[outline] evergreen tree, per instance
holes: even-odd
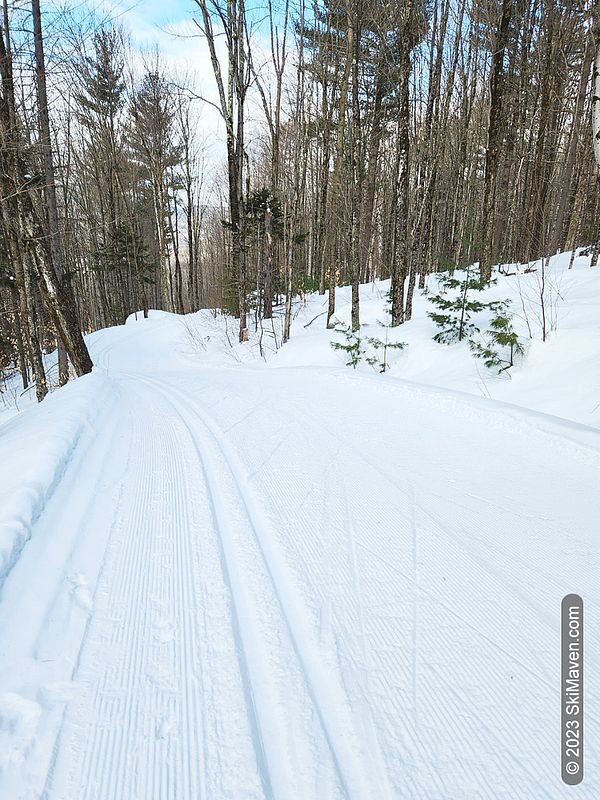
[[[429,291],[425,290],[431,303],[440,310],[430,311],[427,315],[442,329],[433,337],[436,342],[448,344],[468,338],[479,332],[479,328],[472,321],[472,315],[487,309],[495,312],[502,304],[496,301],[486,302],[480,299],[473,299],[472,294],[481,292],[487,288],[490,284],[474,274],[472,267],[468,267],[463,278],[455,277],[455,273],[438,273],[437,278],[440,291],[432,296]]]
[[[516,358],[524,354],[524,347],[512,324],[512,319],[509,313],[509,302],[507,301],[498,306],[497,313],[491,321],[489,329],[484,333],[482,342],[472,338],[469,343],[472,350],[476,356],[483,359],[486,367],[490,368],[497,368],[500,373],[514,366]]]
[[[161,290],[159,299],[168,299],[172,311],[182,311],[181,302],[177,302],[170,264],[171,225],[168,217],[170,213],[169,197],[171,193],[177,191],[181,184],[176,171],[182,161],[182,146],[176,135],[176,114],[171,93],[165,77],[158,69],[144,73],[141,85],[130,103],[131,119],[128,130],[129,153],[135,167],[136,195],[142,206],[150,209],[153,222],[153,238],[145,243],[153,254],[152,260],[157,265]]]
[[[127,170],[127,161],[122,142],[123,114],[125,102],[124,65],[120,35],[115,30],[104,28],[95,33],[93,42],[94,54],[83,58],[80,68],[80,89],[75,95],[78,119],[84,132],[85,142],[83,169],[91,174],[89,184],[93,194],[89,199],[87,213],[94,218],[99,217],[92,249],[93,267],[100,288],[105,324],[122,322],[135,302],[128,289],[131,274],[135,272],[132,262],[123,259],[120,242],[124,228],[131,225],[121,187]]]
[[[356,369],[359,364],[363,362],[373,367],[377,367],[382,374],[389,370],[388,351],[393,349],[402,350],[407,346],[407,342],[390,342],[388,338],[388,326],[386,326],[386,339],[382,340],[376,337],[364,337],[360,331],[353,330],[351,326],[338,322],[333,329],[338,333],[342,334],[345,340],[344,342],[335,341],[330,343],[333,349],[345,352],[348,358],[346,365]]]
[[[434,337],[435,341],[446,344],[450,344],[466,340],[473,353],[484,361],[487,368],[497,368],[501,372],[513,366],[516,358],[524,353],[524,348],[512,324],[512,318],[509,312],[510,300],[488,301],[473,298],[473,293],[479,293],[490,287],[490,283],[474,275],[473,268],[469,267],[465,272],[465,278],[455,277],[455,273],[438,273],[438,281],[441,291],[433,295],[426,291],[430,300],[440,311],[428,311],[428,315],[441,329]],[[482,334],[479,326],[472,321],[472,316],[485,311],[492,312],[493,316],[486,331]]]

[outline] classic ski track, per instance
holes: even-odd
[[[277,797],[272,786],[274,765],[279,764],[279,770],[286,764],[285,752],[278,750],[283,739],[278,736],[275,747],[278,751],[269,759],[267,755],[272,744],[263,734],[260,721],[260,710],[257,706],[257,699],[268,707],[275,707],[275,697],[263,687],[261,693],[256,684],[256,673],[253,682],[252,675],[258,671],[251,666],[252,654],[261,645],[256,642],[244,641],[248,634],[243,632],[243,625],[240,621],[240,604],[236,600],[236,590],[233,584],[237,583],[239,592],[240,577],[237,571],[235,580],[231,575],[234,571],[231,552],[227,553],[227,548],[223,540],[222,526],[229,528],[229,520],[224,521],[222,512],[209,477],[209,472],[200,453],[194,433],[191,429],[188,422],[171,398],[161,392],[161,395],[175,413],[186,430],[193,447],[198,457],[198,463],[211,499],[212,512],[216,533],[219,539],[223,577],[232,601],[232,623],[236,645],[236,651],[240,664],[240,672],[244,686],[247,709],[253,734],[255,755],[262,781],[265,796],[269,798]],[[292,775],[288,773],[281,780],[281,790],[285,791],[285,785],[290,786],[293,780]],[[244,596],[244,603],[246,616],[251,605],[250,596]],[[152,390],[156,393],[156,386],[152,386]],[[149,380],[143,382],[150,384]]]
[[[199,765],[204,762],[202,743],[197,740],[198,731],[213,723],[203,703],[209,691],[202,683],[202,669],[197,681],[189,678],[198,657],[202,658],[197,639],[187,646],[193,635],[191,628],[203,615],[206,604],[194,597],[203,593],[202,580],[193,585],[189,575],[194,556],[189,552],[188,509],[192,499],[186,491],[189,481],[183,473],[185,448],[174,427],[158,423],[159,410],[154,401],[144,421],[141,439],[134,440],[139,452],[146,454],[145,468],[128,487],[135,503],[128,519],[130,533],[114,540],[103,588],[129,604],[124,625],[105,625],[97,618],[79,678],[92,690],[74,713],[76,726],[62,738],[66,746],[63,756],[68,766],[68,797],[79,800],[179,798],[183,800],[224,797],[217,783],[206,790],[205,776],[198,774]],[[141,717],[136,688],[141,668],[148,665],[148,648],[143,646],[151,637],[149,608],[155,595],[157,577],[163,573],[161,558],[152,557],[152,535],[140,535],[152,503],[150,475],[163,463],[169,466],[168,483],[175,500],[158,506],[170,509],[177,524],[173,526],[160,519],[154,528],[167,528],[178,540],[165,542],[164,552],[176,550],[174,569],[182,580],[183,589],[178,595],[183,641],[177,651],[181,658],[171,667],[180,673],[184,693],[181,703],[183,740],[175,764],[159,745],[144,758],[138,757],[139,730],[147,730],[148,719]],[[263,762],[261,797],[284,798],[316,797],[311,774],[309,783],[296,793],[293,788],[296,782],[276,731],[270,730],[267,745],[273,756],[269,767]],[[175,409],[182,430],[189,438],[188,451],[200,459],[196,465],[188,462],[187,467],[206,470],[197,450],[196,438],[182,415],[174,408],[172,399],[159,395],[172,413]],[[127,656],[116,660],[116,673],[109,658],[108,668],[98,667],[105,646],[121,646]],[[236,746],[218,737],[226,735],[215,729],[215,762],[221,757],[220,749]],[[166,783],[164,760],[183,778],[182,783]],[[164,699],[155,693],[147,705],[164,710]],[[245,701],[254,703],[257,680],[256,672]],[[139,390],[136,394],[136,412],[146,404]],[[258,738],[253,738],[258,763],[263,759]],[[244,797],[258,797],[250,785],[244,785]],[[208,646],[219,631],[210,631],[202,639]],[[257,694],[270,708],[276,697]],[[238,644],[229,660],[234,663],[235,655],[245,657]],[[209,679],[222,664],[203,670]],[[240,719],[242,726],[253,711],[249,707]],[[294,692],[290,693],[287,712],[292,713]],[[165,453],[158,459],[158,445],[163,442]],[[91,709],[95,709],[93,722],[86,725]],[[276,790],[270,785],[274,774],[278,775]],[[213,705],[213,711],[222,700],[222,692]],[[280,665],[287,675],[291,664]],[[51,781],[47,797],[54,798]],[[235,800],[240,796],[239,789],[230,795]],[[222,536],[216,526],[212,536]],[[354,796],[364,798],[371,796],[363,793]],[[253,645],[265,649],[262,641]],[[321,754],[324,741],[315,752]],[[206,483],[209,494],[215,489]],[[235,757],[243,757],[237,747]],[[229,583],[229,594],[236,594]],[[265,674],[266,684],[273,677]],[[132,763],[139,768],[133,774]],[[105,764],[113,765],[109,773]],[[164,783],[156,784],[161,775]],[[339,796],[333,792],[324,797]]]
[[[388,660],[385,671],[389,677],[392,686],[394,684],[400,685],[405,682],[409,676],[404,677],[402,671],[400,653],[394,652],[394,657]],[[342,439],[331,431],[327,426],[315,423],[314,415],[303,414],[303,423],[295,428],[306,432],[306,422],[308,422],[310,427],[316,431],[327,432],[337,440],[345,447],[347,442],[342,443]],[[376,638],[373,642],[377,647],[380,654],[383,652],[385,646],[392,644],[400,645],[400,640],[397,640],[386,625],[385,630],[381,630],[381,635]],[[395,707],[395,715],[396,719],[404,719],[404,725],[410,724],[410,719],[406,713],[406,708],[402,705],[395,704],[393,693],[388,691],[387,695],[388,699],[387,702]],[[428,760],[428,751],[421,746],[418,735],[416,737],[416,727],[413,731],[414,736],[408,737],[416,740],[416,749],[422,764],[426,764]],[[446,710],[441,706],[439,717],[450,730],[456,724],[450,709]],[[336,574],[343,574],[345,565],[336,556]],[[398,486],[395,482],[391,482],[396,490],[401,490],[403,495],[408,497],[410,494],[405,487]],[[399,738],[400,731],[395,729],[391,738],[398,744],[402,742],[402,737]],[[362,461],[371,464],[360,451],[353,447],[349,448],[360,457]],[[421,795],[419,788],[413,784],[412,787],[411,796],[417,797]],[[342,553],[344,549],[343,542],[340,541],[337,546],[338,553]],[[314,551],[314,563],[318,563],[319,557],[318,553]],[[314,437],[308,438],[320,440],[323,437],[316,433]],[[439,776],[431,775],[433,780],[439,780]],[[353,630],[351,639],[356,639],[356,634]],[[439,786],[440,792],[444,791],[441,783]],[[285,496],[285,491],[282,490],[282,496]],[[371,620],[373,625],[377,621]],[[418,585],[416,588],[418,592]]]
[[[515,715],[486,684],[476,681],[481,714],[467,718],[460,712],[465,699],[448,673],[457,652],[470,655],[469,639],[479,635],[479,663],[496,691],[516,665],[546,691],[522,699],[525,718],[548,715],[548,695],[555,690],[545,664],[547,644],[537,654],[541,674],[492,639],[456,611],[441,581],[466,562],[471,581],[483,581],[504,597],[501,605],[491,597],[485,608],[492,613],[526,605],[548,632],[551,623],[543,599],[525,597],[515,576],[508,577],[493,559],[501,552],[522,574],[529,564],[509,546],[488,552],[473,525],[474,508],[432,491],[425,475],[400,483],[340,430],[323,422],[316,402],[279,404],[261,384],[259,395],[284,438],[250,474],[219,424],[193,392],[149,376],[117,372],[126,401],[121,407],[130,417],[126,475],[135,451],[137,472],[120,486],[133,502],[117,525],[118,499],[96,578],[93,614],[88,618],[72,674],[87,690],[63,712],[43,800],[226,800],[342,800],[448,797],[449,790],[484,799],[515,795],[515,768],[542,796],[555,797],[544,778],[555,771],[554,745],[546,731],[537,750],[539,760],[525,763],[509,749]],[[266,470],[261,481],[279,524],[297,534],[298,566],[310,562],[306,575],[293,574],[260,498],[264,492],[249,482],[285,443],[286,417],[309,445],[330,438],[314,473],[324,472],[322,523],[314,531],[298,509],[281,503],[295,470]],[[426,576],[420,577],[418,552],[405,570],[382,558],[381,526],[390,520],[379,504],[369,511],[377,537],[358,512],[359,539],[351,523],[360,507],[350,487],[364,469],[363,463],[402,498],[394,507],[400,546],[410,557],[410,535],[427,565]],[[245,794],[225,792],[221,783],[231,764],[220,750],[228,743],[219,718],[223,681],[240,682],[238,703],[227,693],[226,714],[238,714],[237,724],[250,729],[241,763],[256,762],[256,784],[249,780]],[[212,646],[215,632],[211,568],[229,598],[223,621],[231,636],[230,677],[213,679],[225,663]],[[302,581],[310,585],[310,600],[321,599],[331,620],[320,646],[306,617],[319,609],[303,600]],[[201,569],[196,523],[199,513],[212,521],[205,544],[215,548],[216,560]],[[139,677],[156,663],[165,663],[167,682],[140,697]],[[358,552],[381,563],[380,573],[402,577],[388,582],[389,596],[377,595],[377,570],[361,569]],[[448,736],[473,743],[473,749],[452,765],[447,759]],[[154,641],[165,608],[173,614],[173,642]],[[425,749],[420,734],[415,693],[434,693],[424,705]],[[588,709],[588,752],[598,758],[591,743],[599,730],[597,717]],[[88,471],[97,474],[108,462],[109,442]],[[228,430],[250,419],[258,408],[256,391],[247,410]],[[320,479],[306,473],[299,487],[308,495]],[[349,471],[336,476],[335,457],[346,455]],[[370,707],[362,708],[364,700],[378,707],[377,730],[371,727]],[[482,766],[486,756],[494,761],[495,786]],[[319,733],[310,750],[302,724]],[[302,758],[290,748],[289,730],[294,730]],[[430,496],[447,505],[442,513],[429,508]],[[103,664],[106,650],[127,655]],[[414,607],[399,598],[407,589],[413,593]],[[170,735],[169,720],[177,719],[179,738]],[[462,623],[458,632],[438,611]],[[410,650],[409,613],[413,613],[414,639]],[[414,712],[406,691],[413,680]],[[303,711],[313,709],[315,720],[303,721]],[[68,552],[67,565],[81,543],[76,541]],[[96,612],[102,601],[112,620]],[[45,614],[51,618],[60,589]],[[92,510],[96,496],[81,504]],[[249,439],[253,449],[260,424]],[[117,607],[106,601],[114,590]],[[54,784],[56,763],[63,769]],[[440,654],[452,647],[447,662]]]
[[[60,569],[49,570],[44,576],[44,583],[30,588],[18,600],[24,604],[30,592],[43,593],[48,597],[47,604],[41,607],[41,617],[28,619],[34,635],[29,646],[32,658],[41,665],[50,662],[59,662],[64,672],[54,674],[54,680],[60,679],[66,687],[73,680],[78,668],[79,659],[89,633],[90,613],[83,611],[73,618],[72,613],[74,602],[68,577],[74,564],[85,549],[85,542],[92,536],[93,518],[90,512],[99,501],[96,495],[87,496],[84,492],[84,501],[77,511],[75,522],[71,520],[70,535],[53,542],[53,559],[60,555],[56,548],[63,548],[64,556]],[[101,425],[77,447],[55,488],[45,504],[32,530],[32,542],[36,544],[35,529],[49,524],[48,515],[55,518],[58,506],[69,505],[72,489],[80,481],[87,486],[90,481],[100,480],[111,457],[111,446],[116,439],[122,423],[107,411],[101,418]],[[66,702],[58,702],[45,709],[45,722],[48,740],[51,744],[48,753],[36,753],[35,758],[46,767],[41,779],[37,778],[41,798],[46,796],[57,753],[66,711]],[[110,536],[110,530],[98,550],[94,574],[86,573],[85,577],[90,579],[94,594],[103,569]],[[100,440],[100,457],[95,459],[89,469],[87,458],[93,447]],[[18,605],[12,609],[15,619],[20,619]],[[123,487],[122,481],[116,491],[119,496]],[[109,515],[114,526],[114,510]],[[100,437],[108,432],[106,441]],[[78,472],[83,468],[84,478]]]
[[[303,604],[293,588],[293,578],[280,554],[274,550],[275,542],[273,536],[265,532],[268,528],[249,484],[237,462],[236,457],[223,435],[194,402],[180,389],[167,388],[160,380],[133,374],[131,377],[154,387],[168,400],[187,426],[189,417],[178,409],[172,395],[178,395],[182,404],[208,433],[221,454],[235,484],[239,500],[244,509],[287,628],[310,695],[326,738],[342,786],[348,798],[390,798],[395,797],[386,774],[380,772],[375,779],[368,769],[355,733],[351,734],[352,744],[347,743],[348,735],[340,726],[340,720],[345,720],[346,731],[353,730],[354,724],[348,708],[348,700],[341,685],[332,681],[331,667],[321,661],[311,632],[306,625]],[[211,479],[212,470],[206,467],[206,455],[200,448],[195,431],[190,429],[214,501],[216,492]],[[236,559],[234,549],[228,549],[229,570]],[[381,756],[371,753],[369,759],[382,766],[384,762]],[[285,784],[281,784],[275,794],[276,799],[284,797]],[[226,531],[227,525],[218,524],[220,536]],[[258,641],[254,646],[262,650],[265,646]],[[259,716],[262,710],[259,703],[257,710]],[[272,737],[266,746],[273,746]],[[235,569],[240,580],[242,575]]]
[[[112,776],[122,775],[122,766],[123,742],[126,726],[120,726],[115,737],[105,736],[105,729],[100,725],[86,725],[84,718],[77,721],[82,733],[88,733],[87,737],[82,735],[83,747],[72,741],[73,736],[67,736],[66,746],[71,746],[68,771],[69,796],[83,798],[117,797],[114,784],[108,787],[102,781],[98,787],[95,779],[98,764],[106,763],[109,750],[113,765]],[[117,590],[117,597],[125,575],[134,582],[133,585],[139,589],[139,580],[147,578],[148,570],[134,571],[135,562],[132,558],[132,548],[128,546],[123,563],[124,567],[117,576],[105,574],[101,578],[111,581]],[[102,719],[102,713],[109,704],[103,695],[104,687],[101,682],[96,682],[90,703],[83,701],[75,705],[75,714],[87,715],[90,708],[96,709],[97,718]],[[130,653],[135,654],[135,632],[139,629],[137,622],[140,605],[138,602],[128,619],[135,622]],[[148,537],[136,537],[130,536],[127,542],[132,545],[137,544],[139,549]],[[84,672],[75,676],[77,680],[94,684]],[[129,661],[126,666],[130,668],[129,674],[132,681],[137,675]],[[137,506],[143,506],[141,502],[143,495],[139,492],[134,501]],[[99,651],[98,642],[92,634],[90,645]],[[153,451],[149,446],[147,454],[152,464]],[[109,551],[114,550],[115,544],[114,538],[109,544]],[[93,630],[97,624],[97,620],[93,617],[90,626]],[[51,782],[47,797],[52,798],[53,794]],[[113,703],[114,710],[118,710],[118,703]],[[56,756],[62,755],[62,748]],[[118,532],[122,527],[122,522],[118,527]],[[140,596],[140,591],[136,591],[136,596]]]
[[[100,620],[92,638],[92,650],[87,655],[87,681],[94,691],[80,710],[80,717],[96,707],[96,719],[88,728],[90,735],[83,748],[66,755],[70,764],[69,797],[85,800],[179,798],[193,800],[218,796],[218,784],[207,790],[206,759],[203,754],[207,726],[216,724],[204,705],[208,693],[202,678],[211,671],[197,668],[197,663],[207,657],[199,642],[203,617],[199,612],[197,595],[202,593],[201,582],[194,578],[195,560],[189,530],[189,507],[195,504],[194,498],[187,494],[180,435],[171,436],[157,416],[157,407],[152,407],[137,444],[147,458],[145,470],[134,479],[134,505],[129,518],[129,536],[125,530],[119,541],[113,541],[111,562],[104,588],[131,605],[122,625]],[[106,646],[120,648],[127,655],[98,674],[93,665],[102,659],[101,650]],[[150,694],[141,695],[140,677],[151,672],[156,661],[163,664],[169,655],[166,677],[160,672],[154,676]],[[180,624],[173,628],[174,641],[169,641],[169,618],[161,621],[162,602]],[[170,469],[168,485],[163,492],[158,491],[162,465]],[[173,513],[171,518],[149,519],[148,509],[163,512],[168,508]],[[182,738],[171,739],[168,725],[177,724]],[[166,630],[167,638],[156,643],[157,623],[159,637]],[[167,729],[164,735],[158,730],[166,722]],[[248,797],[255,796],[249,781]],[[116,608],[117,619],[125,609]],[[211,637],[203,636],[204,644],[209,643]],[[158,443],[164,447],[159,458]]]

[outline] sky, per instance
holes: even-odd
[[[219,100],[208,46],[194,20],[201,20],[201,10],[193,0],[42,0],[43,25],[46,31],[47,57],[51,49],[53,34],[63,38],[64,10],[75,23],[75,27],[86,32],[85,39],[91,51],[93,33],[102,22],[111,22],[122,28],[130,38],[134,68],[140,76],[146,62],[152,64],[156,50],[169,80],[178,85],[192,86],[196,97],[191,107],[195,138],[201,149],[204,192],[215,197],[221,196],[226,185],[226,147],[224,123],[217,108]],[[266,136],[264,113],[257,88],[250,87],[246,109],[246,145],[250,154]],[[269,92],[270,51],[268,24],[258,28],[253,25],[252,44],[255,65],[263,78],[265,89]],[[266,0],[253,0],[253,9],[247,0],[247,9],[255,20],[265,20]],[[216,38],[217,50],[225,75],[227,63],[224,36]],[[288,44],[292,48],[295,40],[290,32]],[[291,52],[288,57],[288,66],[292,66],[294,59]],[[281,0],[274,0],[275,13]]]
[[[139,54],[140,63],[156,48],[172,79],[187,84],[191,81],[197,94],[218,105],[219,101],[207,43],[201,35],[194,19],[200,20],[201,12],[194,0],[79,0],[82,15],[92,10],[98,19],[104,16],[122,26],[130,35],[134,49]],[[195,104],[198,138],[204,142],[206,164],[216,172],[226,160],[224,126],[217,110],[213,106],[200,100]],[[263,112],[258,100],[258,94],[253,98],[251,89],[247,112],[250,129],[264,121]],[[267,61],[268,43],[257,30],[253,35],[253,47],[256,65]],[[217,37],[217,45],[222,64],[226,63],[223,37]],[[65,0],[47,0],[48,4],[65,2]],[[73,5],[69,1],[69,7],[72,13]]]
[[[219,103],[207,45],[194,22],[194,17],[199,19],[200,11],[194,0],[79,0],[82,19],[92,12],[98,20],[110,20],[122,27],[130,36],[134,54],[138,54],[140,67],[157,50],[170,78],[177,83],[193,85],[195,93],[214,103]],[[225,159],[224,127],[216,108],[198,99],[193,105],[198,140],[202,142],[205,153],[206,164],[212,172],[217,172]],[[65,0],[48,0],[49,4],[53,2],[61,3]],[[74,6],[69,3],[69,10],[73,13]]]
[[[114,19],[118,19],[142,39],[146,36],[150,39],[154,38],[156,29],[177,25],[190,20],[195,12],[199,10],[194,0],[83,0],[82,6],[95,10],[100,14],[104,12]]]

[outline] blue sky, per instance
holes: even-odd
[[[153,27],[160,28],[178,27],[191,21],[194,16],[200,18],[200,10],[194,0],[86,0],[85,4],[90,8],[103,8],[110,9],[113,17],[119,18],[129,26],[135,29],[148,30]],[[257,18],[263,18],[266,12],[266,1],[264,7],[258,10],[258,6],[254,3],[247,5],[247,11],[251,18],[254,11]],[[276,11],[278,4],[276,0],[273,4]]]
[[[190,18],[198,7],[192,0],[113,0],[107,4],[101,0],[98,2],[88,2],[89,7],[112,6],[114,16],[120,16],[125,19],[139,21],[147,25],[166,26],[170,24],[177,23]]]
[[[41,0],[48,12],[46,19],[49,24],[52,17],[51,9],[67,6],[73,15],[80,16],[91,34],[100,20],[111,20],[130,34],[134,57],[134,66],[141,68],[152,60],[154,51],[158,50],[161,62],[171,80],[181,85],[192,86],[197,95],[207,99],[208,104],[199,100],[193,107],[198,135],[205,145],[205,157],[211,165],[220,165],[225,158],[224,131],[222,121],[214,106],[219,102],[208,47],[193,19],[200,19],[201,12],[194,0]],[[264,27],[260,33],[256,29],[252,40],[258,63],[268,62],[268,43],[263,37],[268,36],[268,27]],[[251,91],[247,113],[250,127],[257,121],[262,121],[263,113],[258,99]],[[247,0],[249,13],[262,21],[265,15],[266,0]],[[220,36],[217,40],[217,49],[222,65],[226,63],[224,38]],[[279,0],[274,0],[275,9],[280,4]]]
[[[137,18],[142,18],[155,25],[162,27],[183,22],[189,20],[194,16],[199,14],[199,9],[196,3],[191,0],[169,0],[165,3],[158,0],[142,0],[142,2],[137,2],[135,11]],[[126,0],[121,0],[121,2],[126,2]]]

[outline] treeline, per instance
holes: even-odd
[[[374,3],[358,0],[266,4],[248,9],[243,0],[195,0],[196,42],[211,58],[217,106],[223,122],[223,178],[210,191],[195,119],[204,94],[182,75],[169,75],[157,54],[141,67],[121,31],[106,22],[85,34],[57,21],[51,33],[54,42],[68,42],[58,63],[45,70],[38,2],[29,8],[3,0],[0,118],[0,338],[2,367],[20,369],[24,383],[34,380],[39,397],[45,393],[42,352],[60,345],[61,381],[67,378],[67,356],[78,374],[91,367],[79,332],[123,322],[132,311],[160,308],[180,313],[206,306],[222,308],[239,316],[241,342],[251,326],[282,308],[282,339],[290,338],[293,294],[314,289],[329,296],[327,324],[333,322],[336,285],[353,284],[352,328],[360,327],[359,282],[391,277],[391,321],[396,326],[411,318],[413,293],[430,272],[479,262],[482,279],[489,280],[493,263],[527,261],[578,245],[591,246],[596,264],[600,239],[600,2],[588,0],[445,0]],[[47,71],[51,102],[44,96]]]
[[[0,99],[0,366],[7,372],[19,368],[25,389],[32,380],[40,400],[49,388],[42,354],[59,347],[59,374],[49,379],[65,383],[70,365],[78,375],[90,371],[92,364],[81,333],[124,322],[132,312],[158,308],[180,313],[200,306],[199,258],[201,218],[201,153],[195,135],[189,89],[166,72],[158,54],[147,56],[141,68],[123,32],[107,23],[92,31],[78,29],[71,17],[54,15],[52,60],[48,65],[44,58],[39,0],[33,0],[30,8],[4,2],[1,27],[0,68],[2,83]],[[59,316],[64,313],[77,336],[70,337]]]
[[[270,298],[270,264],[288,297],[303,287],[329,291],[328,325],[335,311],[335,285],[353,284],[352,328],[360,326],[358,285],[375,277],[391,277],[391,317],[395,326],[411,318],[413,292],[432,271],[479,262],[482,280],[490,280],[492,263],[526,261],[580,244],[592,246],[596,264],[600,229],[598,169],[591,140],[599,131],[598,54],[600,46],[600,4],[579,0],[437,0],[433,2],[369,3],[362,0],[324,0],[295,9],[268,6],[270,63],[264,81],[256,69],[248,30],[252,28],[243,0],[227,4],[196,0],[209,47],[216,18],[228,44],[228,72],[237,87],[256,87],[262,101],[268,132],[263,160],[255,160],[249,172],[250,185],[268,188],[278,204],[287,233],[281,246],[264,233],[266,255],[262,273],[253,269],[252,280],[236,263],[238,280]],[[232,93],[222,107],[223,117],[231,119],[230,198],[242,208],[246,182],[236,150],[245,95]],[[287,114],[280,116],[281,64],[287,58],[293,74],[283,86]],[[238,313],[243,336],[245,296],[240,296]],[[246,240],[243,220],[231,234]],[[295,37],[286,51],[287,22]]]

